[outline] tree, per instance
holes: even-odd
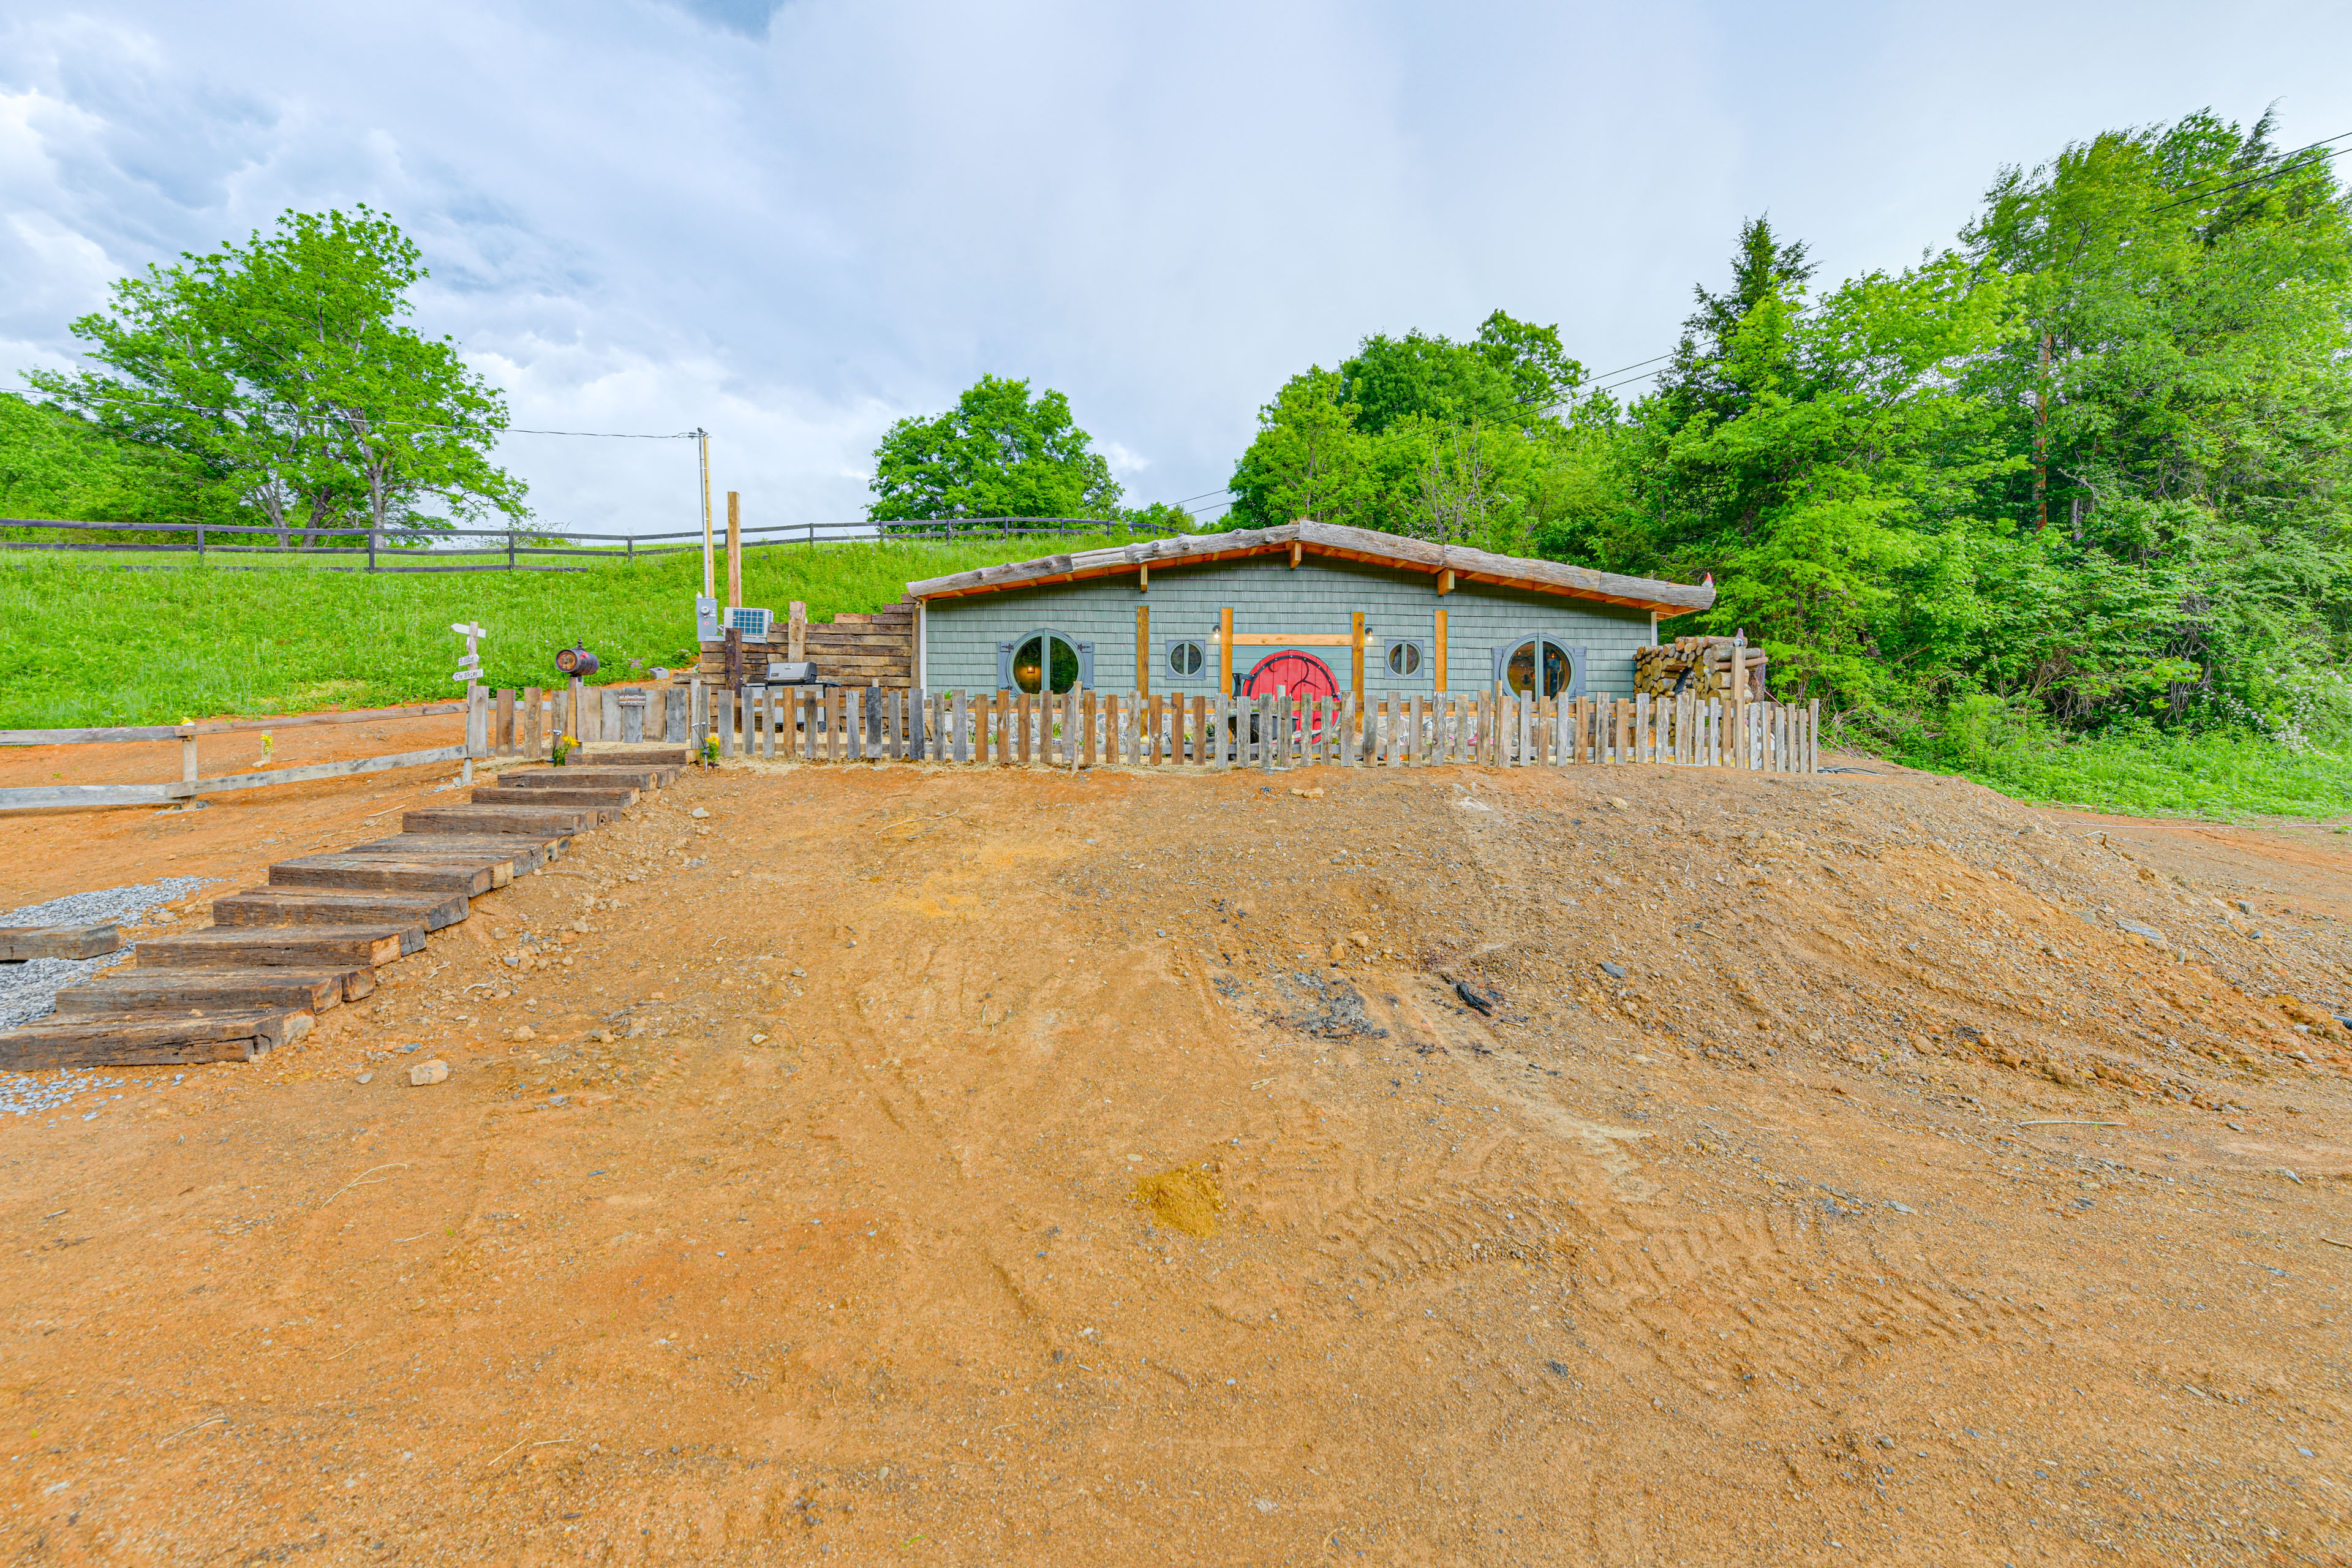
[[[1470,351],[1509,378],[1522,418],[1530,425],[1572,403],[1586,379],[1582,364],[1568,355],[1560,341],[1558,325],[1539,326],[1516,320],[1498,309],[1483,322]]]
[[[1239,460],[1230,489],[1235,499],[1226,522],[1229,527],[1268,527],[1295,521],[1349,521],[1371,499],[1374,477],[1374,442],[1358,427],[1344,397],[1343,376],[1316,366],[1288,381],[1259,414],[1259,433]]]
[[[1413,331],[1398,339],[1373,334],[1335,373],[1317,366],[1291,379],[1260,413],[1258,434],[1236,465],[1229,527],[1267,526],[1303,518],[1505,548],[1523,548],[1528,525],[1545,516],[1543,500],[1568,493],[1551,481],[1550,465],[1566,453],[1558,409],[1573,400],[1584,381],[1582,367],[1564,353],[1557,328],[1519,321],[1498,309],[1468,344]]]
[[[2309,672],[2341,664],[2352,629],[2352,223],[2325,157],[2277,151],[2267,114],[2246,130],[2199,112],[2168,125],[2101,134],[2034,170],[2003,169],[1960,239],[1969,264],[2007,282],[2019,303],[2020,328],[1975,371],[1977,384],[2005,414],[2007,445],[2028,461],[1990,500],[2020,525],[2031,563],[2001,563],[1983,669],[1989,685],[2027,693],[2075,723],[2137,710],[2173,723],[2197,710],[2285,722]],[[2059,585],[2055,594],[2010,591],[2022,583]]]
[[[954,409],[931,418],[904,417],[888,429],[877,450],[868,519],[882,523],[975,517],[1020,517],[1118,520],[1121,491],[1086,431],[1076,426],[1067,397],[1051,388],[1032,398],[1028,383],[988,374],[965,391]]]
[[[412,310],[405,293],[427,276],[416,248],[389,219],[362,205],[355,213],[284,214],[275,233],[116,282],[109,306],[71,324],[93,360],[112,373],[32,373],[26,380],[112,434],[184,458],[278,531],[281,543],[298,522],[307,544],[337,529],[424,531],[489,510],[523,518],[523,485],[491,464],[487,456],[508,420],[502,397],[486,379],[467,369],[450,339],[427,339],[398,321]]]
[[[1698,309],[1688,318],[1666,374],[1661,377],[1662,389],[1679,403],[1675,416],[1684,420],[1701,413],[1720,419],[1737,413],[1738,388],[1726,379],[1722,369],[1742,321],[1769,297],[1792,300],[1801,296],[1815,270],[1802,241],[1782,242],[1773,234],[1768,216],[1743,221],[1733,261],[1731,288],[1714,294],[1699,284],[1693,287]]]
[[[0,517],[34,520],[138,521],[227,521],[223,498],[214,491],[203,471],[173,453],[132,443],[76,415],[14,395],[0,395]]]

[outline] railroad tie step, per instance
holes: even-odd
[[[79,960],[100,956],[117,951],[121,945],[120,929],[113,922],[79,925],[0,927],[0,963],[24,962],[42,958]]]
[[[299,968],[145,969],[134,966],[107,971],[55,994],[58,1015],[174,1012],[184,1014],[246,1010],[299,1010],[315,1013],[371,994],[376,984],[373,967]]]
[[[639,792],[634,788],[585,786],[571,789],[541,788],[484,788],[472,792],[471,804],[530,808],[536,806],[590,808],[616,813],[636,804]]]
[[[333,858],[343,860],[356,859],[377,865],[413,866],[489,872],[491,889],[508,886],[515,876],[530,869],[516,855],[499,847],[496,837],[481,847],[458,849],[441,847],[421,847],[413,839],[399,849],[360,849],[339,851]]]
[[[267,878],[272,887],[364,890],[454,892],[471,897],[489,891],[497,883],[490,866],[444,865],[369,855],[306,857],[272,865]]]
[[[402,829],[409,834],[436,832],[520,834],[576,833],[594,826],[604,814],[593,809],[456,805],[405,812],[402,818]]]
[[[541,838],[530,835],[437,834],[402,834],[347,847],[341,854],[386,855],[395,858],[430,860],[440,855],[484,854],[511,859],[518,876],[560,858],[569,843],[569,835]]]
[[[683,766],[693,760],[686,747],[615,747],[608,750],[594,744],[581,747],[578,754],[582,764],[592,766],[601,764],[628,766]]]
[[[142,940],[134,945],[132,963],[136,970],[295,967],[328,970],[356,967],[380,968],[425,947],[425,927],[419,923],[278,928],[228,926]]]
[[[679,769],[566,765],[562,767],[536,768],[503,773],[496,781],[499,787],[520,790],[594,788],[630,788],[643,791],[660,788],[674,780]]]
[[[471,906],[464,893],[377,890],[365,891],[269,886],[216,898],[211,907],[215,926],[299,929],[374,923],[422,925],[427,931],[439,930],[467,919]]]
[[[266,1052],[301,1037],[314,1024],[310,1011],[276,1007],[205,1012],[201,1016],[174,1018],[144,1013],[127,1016],[52,1016],[0,1035],[0,1068],[26,1071],[114,1066],[157,1066],[253,1060]]]

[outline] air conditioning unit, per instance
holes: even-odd
[[[774,617],[772,610],[761,608],[730,607],[726,613],[725,629],[740,632],[745,641],[763,642],[768,640]]]

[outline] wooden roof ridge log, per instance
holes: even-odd
[[[908,584],[908,595],[918,600],[951,597],[1111,574],[1153,564],[1201,563],[1260,554],[1320,555],[1427,573],[1435,580],[1450,573],[1454,579],[1645,609],[1667,617],[1710,608],[1717,598],[1713,584],[1684,584],[1527,557],[1518,557],[1342,525],[1303,521],[1273,528],[1174,537],[994,565]]]

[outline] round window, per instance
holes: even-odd
[[[1570,685],[1570,667],[1565,648],[1545,640],[1524,643],[1514,650],[1507,663],[1506,673],[1508,685],[1516,694],[1556,697]],[[1540,687],[1538,683],[1538,656],[1541,663]]]
[[[1169,662],[1171,672],[1178,677],[1193,677],[1200,673],[1204,664],[1204,651],[1198,642],[1181,641],[1172,645],[1170,651]]]
[[[1029,637],[1016,647],[1012,662],[1013,683],[1019,691],[1034,694],[1048,689],[1055,693],[1066,692],[1077,683],[1079,666],[1076,647],[1065,637],[1049,634]]]
[[[1392,676],[1410,677],[1418,673],[1422,665],[1422,653],[1418,645],[1411,642],[1399,642],[1391,645],[1387,657],[1388,670]]]

